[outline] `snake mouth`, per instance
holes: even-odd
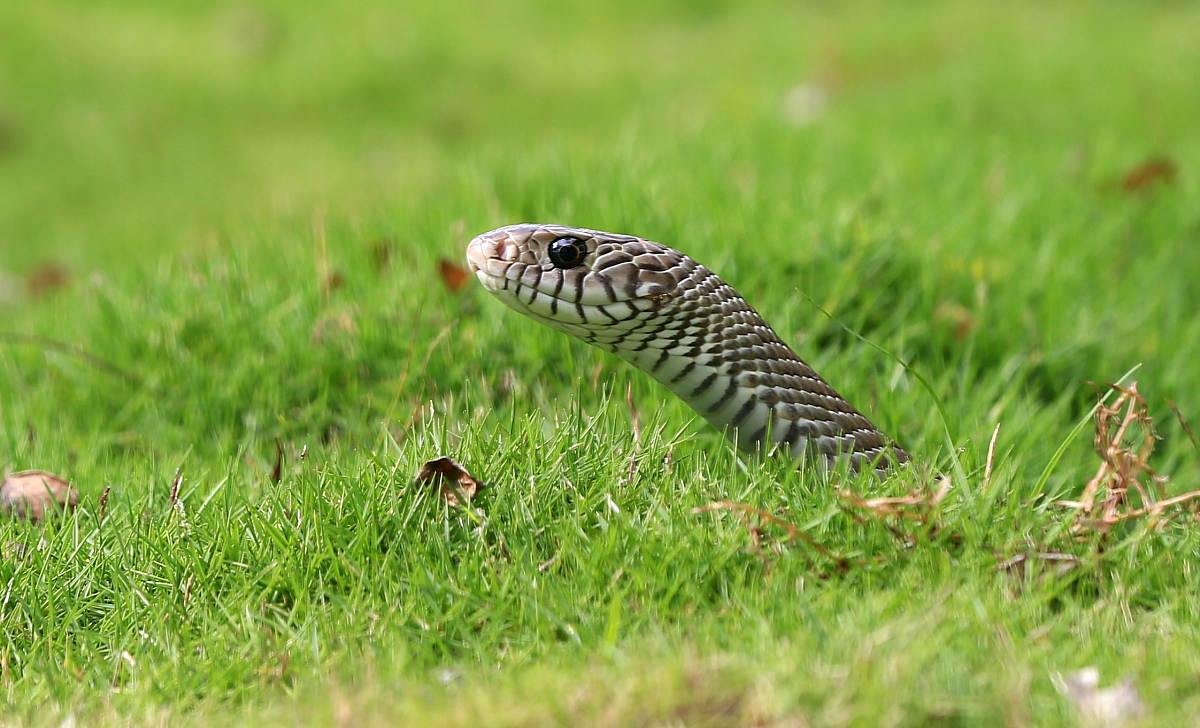
[[[510,261],[505,260],[505,253],[512,253],[503,249],[499,241],[482,235],[471,240],[467,247],[466,256],[469,269],[486,289],[493,294],[497,294],[505,289],[505,273],[510,265]]]

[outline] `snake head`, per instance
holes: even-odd
[[[557,225],[522,224],[503,227],[477,236],[467,245],[467,262],[483,286],[512,308],[553,327],[575,335],[630,325],[670,303],[680,285],[695,266],[691,259],[666,246],[636,237]]]

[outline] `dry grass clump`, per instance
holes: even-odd
[[[1061,505],[1076,511],[1072,532],[1080,535],[1090,532],[1109,533],[1117,524],[1149,515],[1151,524],[1157,523],[1168,510],[1200,497],[1200,489],[1172,497],[1166,497],[1165,488],[1168,478],[1155,472],[1148,463],[1157,438],[1145,401],[1139,392],[1136,381],[1127,386],[1109,385],[1118,395],[1111,405],[1100,402],[1095,411],[1095,449],[1101,464],[1077,501],[1058,501]]]

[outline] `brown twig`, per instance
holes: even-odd
[[[720,510],[726,510],[735,512],[741,515],[753,514],[768,522],[783,527],[788,533],[788,540],[794,542],[800,539],[812,548],[838,564],[840,568],[846,568],[850,562],[845,558],[837,555],[804,533],[796,526],[776,516],[765,511],[746,504],[723,500],[707,504],[693,509],[693,514],[697,514]],[[757,538],[752,535],[752,540],[757,546]]]
[[[844,489],[838,492],[839,497],[852,506],[868,510],[880,515],[890,515],[923,523],[927,522],[930,514],[944,499],[952,487],[952,481],[947,475],[939,480],[939,489],[931,493],[911,493],[907,496],[893,497],[862,498],[848,489]]]
[[[990,485],[990,482],[993,471],[995,448],[1001,423],[997,423],[989,444],[982,490],[987,491]]]
[[[921,494],[912,492],[905,496],[891,497],[863,498],[849,489],[842,489],[837,494],[844,502],[843,511],[855,518],[860,524],[866,522],[846,507],[857,508],[876,516],[875,520],[886,528],[901,542],[911,546],[914,542],[913,536],[897,526],[887,522],[883,517],[890,516],[898,518],[902,521],[912,521],[922,525],[929,523],[931,516],[952,488],[952,480],[947,476],[943,476],[938,482],[938,490]]]
[[[183,478],[180,467],[176,469],[172,482],[168,504],[169,505],[173,505],[177,502]]]
[[[105,487],[98,500],[98,517],[101,522],[105,519],[107,512],[108,500],[111,489],[111,485]]]
[[[1200,451],[1200,444],[1195,433],[1175,403],[1169,399],[1165,399],[1168,405],[1176,416],[1181,425],[1194,447]]]

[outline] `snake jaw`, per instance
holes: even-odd
[[[507,269],[507,263],[512,257],[512,251],[503,245],[503,241],[482,235],[472,239],[467,248],[466,255],[469,267],[484,287],[495,295],[503,289],[504,275]]]

